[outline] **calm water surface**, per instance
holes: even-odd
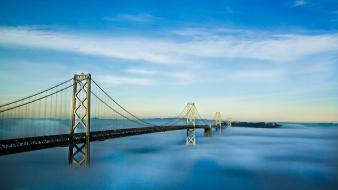
[[[197,146],[185,146],[185,131],[178,131],[143,135],[109,140],[102,142],[91,143],[91,166],[87,168],[81,168],[73,169],[68,166],[68,148],[55,148],[0,157],[0,167],[1,189],[107,189],[224,189],[338,189],[338,125],[308,124],[284,124],[283,128],[275,129],[231,128],[223,130],[221,135],[213,131],[213,138],[203,138],[203,130],[198,130]]]

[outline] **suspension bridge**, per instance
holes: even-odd
[[[222,119],[220,111],[215,113],[215,120],[212,125],[209,120],[202,118],[197,109],[195,103],[189,102],[176,117],[169,119],[155,120],[143,119],[130,112],[118,102],[88,74],[77,74],[73,77],[50,88],[20,99],[4,104],[0,106],[0,155],[4,155],[60,146],[69,147],[69,154],[68,159],[70,164],[87,165],[90,163],[90,141],[102,141],[108,139],[129,136],[151,133],[178,130],[186,130],[186,145],[196,145],[196,129],[204,129],[204,136],[208,137],[212,136],[212,127],[220,131],[222,127],[231,127],[231,122],[228,118],[226,126],[222,126]]]

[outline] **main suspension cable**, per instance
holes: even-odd
[[[97,84],[95,80],[92,79],[93,82],[105,95],[117,105],[126,112],[136,119],[148,125],[153,126],[154,126],[154,124],[147,122],[142,119],[141,119],[133,114],[127,110],[121,105],[116,101],[104,90]]]
[[[72,79],[69,79],[59,84],[47,89],[34,94],[26,97],[24,98],[19,99],[2,105],[0,105],[0,107],[2,107],[6,106],[22,101],[30,98],[41,94],[48,91],[58,87],[72,80],[74,78],[70,78]]]
[[[68,86],[52,93],[39,98],[33,100],[19,105],[12,107],[9,108],[4,110],[0,110],[0,113],[4,112],[20,107],[24,106],[37,101],[48,97],[58,93],[69,88],[73,86],[73,84],[72,84]]]
[[[142,124],[140,125],[148,126],[142,123],[137,122],[134,120],[133,120],[122,114],[113,108],[107,103],[104,101],[93,92],[91,91],[90,93],[96,97],[99,101],[105,105],[114,112],[118,114],[128,120],[137,124]]]

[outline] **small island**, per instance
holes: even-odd
[[[243,122],[235,121],[230,124],[234,127],[240,127],[257,128],[278,128],[282,126],[282,125],[279,124],[274,122]],[[226,126],[227,124],[227,122],[223,122],[222,125]]]

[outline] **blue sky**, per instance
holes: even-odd
[[[332,0],[316,1],[312,0],[256,1],[103,1],[9,1],[1,0],[0,5],[0,102],[5,102],[34,92],[71,77],[74,73],[89,72],[99,82],[108,89],[111,94],[134,113],[144,117],[157,116],[172,116],[179,112],[188,101],[195,101],[202,115],[212,118],[216,111],[222,112],[224,118],[230,117],[235,120],[300,121],[338,121],[338,2]]]

